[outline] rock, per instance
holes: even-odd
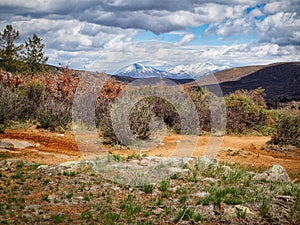
[[[11,143],[6,142],[2,141],[0,141],[0,149],[9,149],[10,150],[14,149],[14,145]]]
[[[79,195],[78,196],[74,196],[74,200],[75,199],[79,201],[83,201],[84,199],[84,197]]]
[[[237,205],[233,206],[225,207],[224,212],[224,214],[230,217],[236,217],[238,213],[239,211],[241,215],[244,214],[246,215],[244,216],[251,215],[256,215],[256,213],[252,212],[249,208],[241,205]]]
[[[43,169],[41,170],[48,168],[50,166],[46,165],[40,165],[40,167],[39,165],[37,169]]]
[[[135,159],[131,159],[125,162],[120,161],[108,160],[105,157],[96,159],[93,164],[93,169],[99,173],[106,178],[115,182],[131,186],[142,186],[149,183],[154,184],[154,185],[158,183],[162,180],[170,177],[175,174],[179,174],[188,175],[190,171],[187,169],[183,169],[183,165],[195,159],[186,157],[184,158],[169,157],[165,158],[161,157],[144,157],[140,160]]]
[[[2,139],[2,142],[8,143],[13,145],[13,148],[23,149],[29,147],[36,147],[40,145],[38,143],[34,144],[31,143],[27,141],[12,139]]]
[[[267,171],[265,171],[269,174],[269,178],[268,176],[267,180],[276,181],[289,182],[291,181],[287,172],[284,167],[279,164],[275,164]]]
[[[177,192],[178,188],[179,190],[181,186],[176,186],[172,188],[170,188],[170,191],[175,192]]]
[[[211,165],[216,165],[218,164],[216,160],[213,160],[207,157],[208,156],[204,156],[197,159],[199,160],[197,161],[200,165],[200,169],[204,170],[206,169]]]
[[[68,168],[72,169],[76,169],[80,168],[93,166],[94,163],[91,161],[82,161],[78,160],[80,161],[69,161],[59,164],[58,168],[59,167]]]
[[[186,176],[190,174],[190,171],[187,169],[183,169],[175,167],[169,167],[168,169],[171,175],[178,174],[183,174],[181,175]]]
[[[23,161],[24,160],[13,158],[8,158],[10,159],[1,160],[0,163],[0,170],[6,170],[10,168],[21,164],[25,166],[27,166],[31,165],[31,163]]]
[[[279,164],[274,164],[271,168],[262,173],[256,174],[253,179],[257,179],[258,180],[264,179],[268,181],[288,182],[292,182],[291,181],[287,172],[284,167]]]
[[[246,213],[247,214],[255,215],[257,213],[252,212],[249,208],[241,205],[236,205],[235,208],[237,210],[239,210]]]
[[[210,193],[206,192],[200,192],[196,193],[190,195],[194,197],[198,197],[202,198],[206,197],[210,195]]]
[[[49,173],[49,175],[54,173],[58,173],[62,174],[67,173],[73,173],[73,172],[77,173],[79,169],[83,168],[86,166],[91,166],[92,164],[91,162],[87,161],[68,161],[70,162],[65,162],[60,164],[56,166],[52,165],[40,165],[38,168],[38,169],[43,171]]]
[[[147,166],[149,163],[149,161],[145,159],[143,159],[140,161],[140,165],[143,166]]]
[[[117,192],[121,191],[121,188],[118,186],[112,186],[112,190],[115,192]]]
[[[30,164],[23,161],[24,160],[13,158],[8,159],[4,160],[6,161],[6,165],[11,166],[16,165],[20,163],[24,163],[24,165],[28,165]]]
[[[76,173],[79,172],[77,171],[86,167],[92,166],[92,163],[88,161],[68,161],[70,162],[65,162],[60,164],[56,167],[56,171],[63,174],[66,173]]]
[[[79,167],[79,165],[83,162],[81,161],[67,161],[69,162],[65,162],[58,165],[64,167],[71,167],[69,168],[74,167]]]
[[[50,194],[48,197],[49,200],[52,201],[56,198],[56,195],[54,194]]]
[[[267,180],[268,176],[268,174],[266,173],[260,173],[256,174],[253,178],[253,179],[258,180]]]
[[[163,213],[164,209],[160,208],[157,208],[153,210],[153,213],[156,215],[161,215],[159,214]]]
[[[228,166],[225,165],[221,167],[224,168],[224,172],[227,176],[228,175],[232,172],[233,172],[233,169],[232,169]]]
[[[179,174],[183,176],[188,176],[192,172],[184,165],[191,165],[187,167],[189,167],[198,163],[200,168],[205,169],[210,165],[217,165],[217,162],[207,157],[194,158],[190,157],[144,157],[140,160],[134,159],[130,159],[125,162],[112,160],[107,157],[98,158],[93,161],[89,161],[93,164],[92,166],[95,171],[98,172],[107,179],[111,180],[114,182],[131,186],[142,186],[149,183],[154,184],[154,185],[160,182],[161,180],[172,177],[175,174]],[[69,162],[66,164],[61,164],[61,166],[70,166],[74,164]]]

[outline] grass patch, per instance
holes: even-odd
[[[65,215],[63,214],[59,214],[61,213],[57,214],[51,216],[51,221],[52,219],[53,223],[58,224],[64,222],[65,218]]]
[[[175,221],[179,223],[182,221],[191,221],[198,222],[203,220],[203,216],[200,214],[195,212],[194,208],[188,207],[182,207],[184,208],[180,209],[176,216]]]
[[[145,193],[152,193],[154,189],[154,185],[152,184],[147,184],[143,186],[142,189]]]

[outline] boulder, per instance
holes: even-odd
[[[253,177],[258,180],[264,179],[268,181],[288,182],[292,182],[291,181],[287,172],[284,167],[279,164],[273,164],[271,168],[267,170],[262,173],[257,174]]]

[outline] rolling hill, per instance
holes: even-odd
[[[260,87],[264,88],[266,94],[265,98],[269,106],[276,106],[278,102],[286,102],[294,100],[300,101],[300,62],[289,62],[285,63],[278,63],[266,65],[255,66],[251,66],[228,69],[214,73],[215,79],[217,80],[213,81],[211,74],[198,80],[203,86],[211,87],[210,86],[215,83],[219,83],[224,95],[231,93],[239,89],[252,90]],[[193,81],[190,85],[194,86],[196,85]]]

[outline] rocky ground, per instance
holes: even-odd
[[[202,142],[205,143],[205,136],[199,143],[199,156],[197,152],[191,157],[167,157],[167,150],[175,144],[177,136],[168,136],[160,146],[146,154],[138,154],[127,149],[117,149],[109,147],[110,154],[92,159],[84,159],[77,148],[71,133],[57,134],[35,129],[9,131],[0,135],[0,222],[4,224],[163,224],[300,224],[300,186],[297,181],[299,169],[298,150],[293,150],[289,152],[267,151],[263,142],[268,138],[262,137],[263,141],[257,142],[249,142],[250,137],[244,137],[248,141],[243,141],[243,137],[225,137],[219,156],[216,161],[204,156],[200,156]],[[263,164],[258,164],[264,160],[268,160]]]
[[[110,155],[96,160],[67,162],[59,165],[41,165],[33,163],[28,163],[18,159],[3,159],[0,163],[0,178],[1,185],[0,216],[2,224],[78,224],[208,224],[296,224],[300,222],[300,188],[298,184],[292,184],[284,168],[277,164],[265,172],[256,174],[218,163],[205,157],[180,159],[176,158],[149,157],[133,156],[129,158],[121,158],[117,155]]]

